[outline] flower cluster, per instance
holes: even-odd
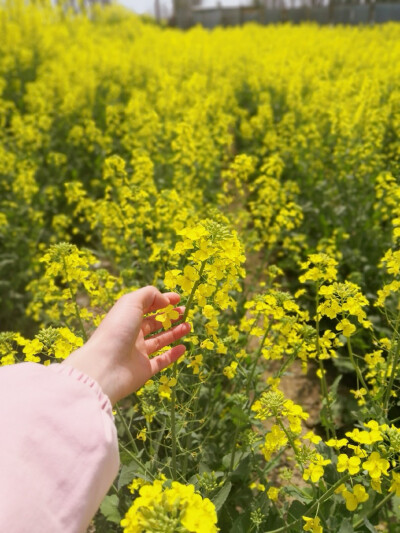
[[[142,476],[129,486],[137,497],[124,527],[133,531],[216,531],[216,510],[195,491],[208,496],[218,507],[221,531],[242,530],[339,531],[344,517],[347,530],[372,515],[388,530],[394,517],[391,497],[400,495],[399,463],[400,431],[394,420],[399,389],[400,204],[399,99],[398,87],[399,27],[393,23],[381,27],[249,26],[208,31],[198,27],[182,33],[128,13],[122,7],[80,4],[73,13],[63,3],[7,1],[0,6],[0,324],[0,366],[25,361],[47,364],[61,360],[80,346],[121,294],[149,284],[179,292],[192,330],[183,359],[151,380],[116,409],[122,466],[115,492],[107,497],[95,522],[98,530],[109,527],[103,521],[120,522],[120,512],[132,504],[125,486],[132,474]],[[169,328],[179,317],[169,306],[156,315],[160,330]],[[300,380],[312,387],[314,407],[296,390]],[[151,483],[162,472],[175,482]]]
[[[152,484],[145,484],[139,490],[139,496],[134,501],[121,523],[124,533],[144,533],[148,531],[160,532],[199,533],[211,533],[219,531],[216,525],[217,517],[214,505],[208,498],[203,498],[196,492],[193,485],[186,485],[176,482],[172,482],[169,487],[163,480],[157,480]]]

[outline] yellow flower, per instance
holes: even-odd
[[[303,479],[307,482],[310,478],[313,483],[317,483],[322,476],[323,476],[324,472],[323,466],[331,463],[330,459],[324,459],[321,455],[317,453],[311,461],[309,467],[304,470],[303,475]]]
[[[359,472],[360,468],[361,459],[356,456],[350,458],[345,454],[341,454],[338,456],[337,471],[342,472],[348,470],[350,475],[354,475]]]
[[[43,343],[41,342],[36,338],[32,339],[34,340],[28,341],[27,341],[23,349],[23,353],[25,354],[25,361],[34,362],[40,362],[40,358],[36,355],[41,352],[43,348]]]
[[[208,350],[212,350],[214,347],[214,343],[209,339],[205,339],[205,340],[201,342],[200,347]]]
[[[371,488],[377,492],[381,494],[382,494],[381,483],[381,482],[382,481],[378,480],[371,479]],[[390,489],[389,490],[390,492]]]
[[[151,484],[146,484],[141,486],[137,497],[121,522],[124,533],[140,533],[154,530],[154,524],[168,524],[169,530],[176,531],[183,529],[191,533],[217,533],[217,516],[215,507],[208,498],[203,498],[196,492],[193,485],[186,485],[173,481],[169,488],[164,486],[165,480],[156,480]],[[132,492],[141,485],[141,481],[137,482],[134,481],[130,487]]]
[[[381,474],[388,475],[387,471],[390,466],[389,462],[386,459],[382,458],[378,452],[372,452],[368,460],[363,463],[363,468],[368,471],[369,474],[372,479],[377,480],[383,475]]]
[[[400,496],[400,473],[392,472],[392,481],[391,485],[389,489],[389,492],[395,492],[396,496]]]
[[[179,317],[179,313],[171,304],[166,307],[166,308],[162,309],[160,313],[155,316],[155,320],[162,323],[162,325],[165,330],[170,328],[171,326],[171,320],[175,320]]]
[[[212,246],[203,237],[201,240],[197,242],[198,249],[191,255],[190,259],[192,259],[197,262],[201,262],[206,260],[208,259],[213,255],[214,251]]]
[[[256,482],[252,482],[249,487],[251,489],[255,489],[261,492],[265,491],[265,485],[261,484],[263,483]]]
[[[352,450],[356,456],[361,458],[366,458],[368,454],[367,453],[366,451],[362,449],[360,445],[356,445],[348,444],[348,446],[347,447]]]
[[[325,254],[321,253],[321,254],[310,254],[307,262],[302,264],[301,267],[303,270],[307,270],[303,275],[299,277],[299,282],[304,283],[307,281],[324,282],[334,281],[337,276],[336,261]]]
[[[273,453],[288,443],[287,437],[284,431],[277,425],[273,425],[270,432],[266,433],[264,444],[259,448],[267,461],[269,461]]]
[[[355,511],[358,505],[368,500],[370,496],[366,492],[365,488],[361,484],[356,484],[353,488],[353,492],[346,489],[342,491],[342,495],[346,502],[346,506],[347,510],[351,511]]]
[[[179,277],[179,284],[186,293],[190,293],[192,289],[195,282],[199,279],[199,275],[197,271],[193,266],[187,265],[186,265],[184,269],[183,273],[184,274]]]
[[[127,488],[129,489],[132,494],[139,490],[141,487],[147,484],[149,484],[148,482],[141,478],[135,478],[132,482]]]
[[[147,428],[143,428],[138,433],[136,438],[139,440],[143,440],[141,441],[145,442],[147,438]]]
[[[203,357],[200,353],[198,356],[197,354],[193,360],[188,364],[187,363],[187,367],[191,367],[193,370],[193,374],[199,374],[199,369],[200,367],[203,363]]]
[[[379,441],[383,440],[380,430],[373,430],[369,432],[367,431],[361,431],[357,428],[350,432],[346,432],[346,436],[350,437],[353,440],[361,444],[372,444]]]
[[[223,374],[230,380],[234,378],[236,374],[236,371],[238,364],[237,362],[233,361],[231,364],[223,369]]]
[[[341,493],[347,490],[345,484],[342,483],[335,491],[335,494],[343,494]]]
[[[322,440],[320,436],[316,435],[311,431],[308,431],[302,438],[305,440],[310,440],[311,443],[317,444]]]
[[[345,318],[340,321],[336,326],[337,331],[342,331],[344,336],[346,337],[350,337],[356,330],[356,328],[349,320]]]
[[[174,290],[178,284],[179,280],[179,276],[181,275],[181,270],[177,269],[173,269],[171,270],[170,270],[165,273],[164,282],[165,287],[170,290]]]
[[[168,376],[162,375],[159,381],[160,383],[159,387],[158,392],[161,398],[165,398],[169,400],[171,397],[171,387],[175,386],[177,382],[176,378],[173,377],[171,378],[166,377]]]
[[[332,438],[325,442],[326,445],[330,447],[334,447],[337,449],[339,449],[347,445],[348,441],[346,438],[338,439],[334,439]]]
[[[313,533],[323,533],[323,527],[321,526],[319,517],[312,518],[304,516],[302,516],[302,517],[305,522],[303,529],[305,531],[309,531]]]
[[[350,391],[357,400],[358,405],[360,405],[361,406],[366,404],[366,401],[364,397],[367,393],[366,389],[365,388],[361,388],[357,390],[355,390],[351,389]]]
[[[277,501],[280,492],[280,488],[274,487],[270,487],[267,492],[267,495],[269,499],[273,501]]]

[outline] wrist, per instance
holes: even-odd
[[[99,360],[99,357],[94,357],[89,351],[88,353],[84,346],[73,352],[61,363],[75,368],[88,376],[98,383],[104,394],[107,395],[112,405],[114,405],[119,399],[116,393],[115,388],[113,385],[115,381],[112,376],[111,369],[107,368],[103,361]]]

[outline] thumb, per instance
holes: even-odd
[[[162,293],[156,288],[152,286],[145,287],[124,295],[118,300],[107,314],[96,331],[93,336],[99,331],[98,335],[105,332],[125,334],[135,339],[139,332],[144,314],[161,309],[171,304],[175,305],[180,299],[179,295],[175,293]]]

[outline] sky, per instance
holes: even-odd
[[[127,7],[140,14],[145,13],[154,14],[154,0],[119,0],[119,2]],[[220,5],[245,5],[249,2],[245,0],[220,0]],[[170,14],[172,10],[172,0],[160,0],[160,4],[165,7],[165,8]],[[213,7],[217,5],[217,0],[203,0],[202,5],[209,7]]]
[[[149,13],[154,14],[154,0],[119,0],[119,3],[128,7],[134,11],[141,14],[144,13]],[[161,0],[160,3],[163,4],[170,10],[172,9],[172,0]]]

